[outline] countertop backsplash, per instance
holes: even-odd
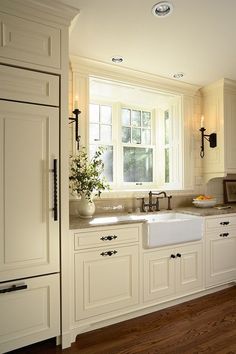
[[[141,200],[137,200],[136,198],[126,198],[114,199],[108,198],[110,199],[96,199],[95,202],[96,208],[95,215],[110,213],[116,213],[129,212],[127,213],[135,212],[139,212],[141,208]],[[196,195],[189,195],[187,196],[173,196],[171,200],[171,205],[172,209],[191,206],[192,204],[192,200]],[[74,216],[78,215],[78,206],[79,200],[75,199],[70,201],[70,215],[74,215]],[[160,210],[167,210],[167,199],[160,199]],[[148,202],[148,195],[146,199]]]

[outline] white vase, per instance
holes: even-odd
[[[79,216],[82,218],[91,218],[93,215],[95,211],[95,205],[93,201],[89,201],[85,196],[86,195],[81,195],[81,197],[78,208]]]

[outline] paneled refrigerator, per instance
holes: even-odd
[[[59,127],[59,76],[42,73],[0,65],[0,71],[1,79],[4,84],[0,89],[0,237],[0,354],[4,352],[55,336],[60,335],[60,310],[59,223]]]

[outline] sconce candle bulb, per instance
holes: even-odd
[[[74,107],[76,109],[78,109],[78,96],[75,96]]]

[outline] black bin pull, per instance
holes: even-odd
[[[28,286],[25,284],[14,284],[8,287],[6,287],[0,288],[0,294],[12,292],[23,290],[27,289]]]

